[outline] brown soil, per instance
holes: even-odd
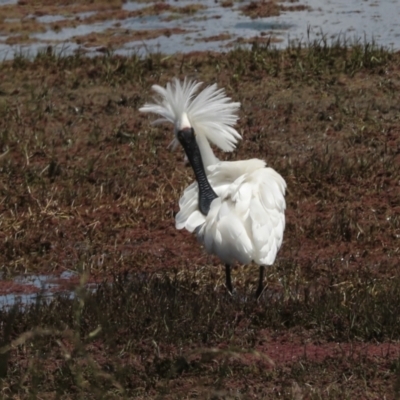
[[[227,33],[223,34],[221,34],[213,36],[210,36],[202,38],[196,39],[198,41],[205,42],[220,41],[229,40],[231,37],[231,35]]]
[[[227,45],[227,47],[231,47],[236,45],[239,44],[249,44],[256,45],[261,44],[267,45],[275,43],[279,43],[283,41],[283,39],[273,36],[274,35],[269,36],[265,34],[265,35],[256,36],[251,38],[239,38],[232,41]]]
[[[77,44],[84,45],[88,47],[96,47],[101,46],[105,48],[117,48],[126,43],[134,41],[156,38],[162,36],[166,36],[168,37],[172,35],[186,33],[187,31],[180,28],[136,31],[124,30],[116,28],[114,29],[107,29],[106,31],[99,33],[92,33],[85,35],[78,36],[73,39]]]
[[[0,295],[15,294],[24,294],[37,293],[39,290],[33,285],[29,285],[14,283],[16,282],[10,281],[0,280]],[[1,307],[4,304],[0,304]]]
[[[271,0],[267,1],[253,1],[246,5],[241,7],[242,13],[254,19],[257,18],[264,18],[278,16],[283,12],[299,11],[308,10],[310,7],[299,4],[287,6],[280,4],[280,1],[276,0]]]

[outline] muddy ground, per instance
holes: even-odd
[[[400,231],[400,102],[400,55],[365,45],[349,48],[339,43],[332,47],[314,43],[306,47],[278,51],[262,45],[225,54],[153,55],[143,60],[106,55],[91,59],[81,56],[59,57],[50,50],[31,61],[21,56],[0,65],[0,266],[5,287],[13,276],[26,273],[60,273],[67,270],[81,274],[74,300],[63,295],[50,304],[40,302],[29,308],[1,309],[0,370],[2,398],[100,398],[375,399],[394,399],[399,390],[400,286],[398,267]],[[224,286],[224,271],[217,258],[206,255],[191,234],[174,229],[174,218],[182,191],[193,179],[192,171],[184,165],[183,152],[166,149],[173,136],[171,126],[151,126],[152,116],[140,114],[137,109],[151,98],[151,84],[164,84],[174,77],[187,76],[226,88],[228,95],[242,103],[238,128],[244,139],[233,154],[218,153],[221,159],[232,160],[260,157],[287,179],[287,224],[284,241],[274,266],[268,269],[265,292],[258,303],[252,298],[258,278],[256,266],[237,266],[233,272],[237,296],[229,297]],[[92,292],[85,290],[85,281],[99,281],[99,290]]]

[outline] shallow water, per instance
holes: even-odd
[[[47,47],[51,43],[60,51],[67,54],[83,48],[89,55],[98,54],[97,49],[76,44],[76,38],[94,32],[102,32],[109,28],[117,27],[122,30],[135,31],[181,28],[188,32],[181,34],[173,34],[146,40],[137,40],[126,43],[115,49],[116,53],[124,55],[137,54],[143,55],[148,53],[161,51],[167,54],[184,53],[194,51],[226,51],[236,45],[238,40],[244,40],[252,38],[273,36],[278,41],[275,45],[280,48],[287,47],[289,41],[304,41],[318,39],[323,35],[329,41],[339,37],[343,40],[361,40],[374,41],[379,45],[400,50],[400,0],[355,0],[351,2],[343,0],[300,0],[299,4],[310,7],[310,10],[283,12],[277,17],[252,19],[242,14],[240,9],[246,2],[234,3],[233,7],[223,7],[214,0],[203,0],[200,4],[207,7],[191,15],[175,15],[167,11],[157,16],[147,16],[118,20],[109,20],[91,24],[85,24],[85,18],[94,14],[90,12],[79,14],[82,23],[74,28],[65,27],[56,32],[52,30],[42,33],[33,33],[29,36],[35,42],[25,45],[12,45],[4,43],[6,37],[0,34],[0,59],[8,59],[21,52],[33,55]],[[128,0],[123,6],[124,10],[133,11],[149,6],[149,3],[140,3]],[[46,24],[68,18],[60,15],[50,16],[35,17],[38,22]],[[165,1],[172,6],[183,6],[193,4],[193,0],[182,0],[178,3],[173,0]],[[0,0],[0,5],[16,3],[8,0]],[[222,40],[216,40],[216,36],[225,35]]]
[[[311,38],[317,38],[321,36],[321,30],[328,39],[334,39],[340,36],[344,36],[349,39],[360,39],[370,41],[374,39],[377,44],[387,47],[396,49],[400,49],[400,0],[388,0],[382,1],[372,0],[355,0],[351,1],[341,0],[304,0],[300,3],[311,7],[311,11],[307,11],[299,13],[287,13],[283,16],[283,20],[288,23],[293,24],[293,28],[289,32],[292,39],[298,40],[307,39],[307,27],[311,27]]]
[[[65,271],[59,275],[37,275],[33,274],[29,275],[17,276],[10,280],[0,280],[0,308],[9,308],[15,305],[18,305],[23,308],[30,305],[35,304],[38,300],[48,302],[54,299],[55,294],[61,294],[71,299],[75,298],[75,287],[79,287],[79,283],[71,284],[71,280],[75,282],[80,276],[74,272],[69,271]],[[92,283],[84,285],[89,290],[95,290],[97,285]]]

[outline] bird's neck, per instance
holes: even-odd
[[[209,166],[218,163],[218,159],[214,154],[212,149],[205,135],[201,134],[198,129],[196,139],[199,149],[201,156],[202,162],[206,171]]]
[[[207,215],[210,209],[211,204],[214,199],[218,197],[212,188],[208,180],[205,170],[201,152],[197,141],[193,135],[193,138],[190,142],[182,143],[183,147],[195,174],[199,189],[199,207],[200,211],[203,215]]]

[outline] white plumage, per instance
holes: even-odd
[[[231,264],[236,260],[244,264],[254,261],[260,265],[272,265],[282,242],[285,223],[285,201],[284,196],[286,184],[282,177],[271,168],[267,168],[264,161],[257,159],[252,159],[247,161],[221,162],[207,168],[209,172],[208,179],[218,198],[213,201],[208,216],[203,215],[198,209],[198,189],[197,182],[192,183],[185,191],[179,202],[180,211],[176,216],[176,229],[186,228],[189,232],[196,232],[198,237],[204,244],[208,253],[216,254],[225,264]]]
[[[214,154],[210,146],[209,141],[224,151],[233,151],[237,142],[242,136],[232,127],[239,117],[236,115],[241,103],[230,102],[230,98],[226,97],[223,89],[218,89],[216,84],[207,87],[200,93],[194,97],[202,83],[185,79],[183,83],[175,78],[172,83],[168,83],[166,88],[154,84],[152,88],[159,96],[154,103],[146,104],[138,111],[155,113],[162,117],[152,123],[157,124],[164,122],[170,122],[174,124],[174,134],[185,127],[190,126],[195,130],[203,161],[205,167],[217,163],[218,159]],[[178,141],[175,137],[170,145],[174,150],[178,144]]]
[[[173,123],[175,134],[186,127],[194,130],[209,183],[218,197],[212,201],[207,215],[202,214],[199,208],[199,189],[196,181],[186,188],[179,202],[180,211],[176,216],[176,228],[195,232],[198,238],[203,244],[208,253],[217,255],[226,266],[227,286],[231,292],[230,266],[236,261],[247,264],[253,261],[260,265],[260,280],[257,292],[257,298],[262,291],[263,266],[273,264],[282,242],[285,225],[285,197],[286,184],[283,178],[274,170],[266,166],[265,161],[258,159],[228,162],[218,160],[212,152],[209,141],[226,151],[232,151],[241,136],[233,127],[238,118],[236,114],[240,104],[231,102],[223,90],[214,85],[207,87],[194,98],[201,83],[186,80],[182,83],[176,79],[164,89],[154,84],[153,89],[159,96],[154,104],[147,104],[139,111],[156,113],[163,117],[155,122],[169,121]]]

